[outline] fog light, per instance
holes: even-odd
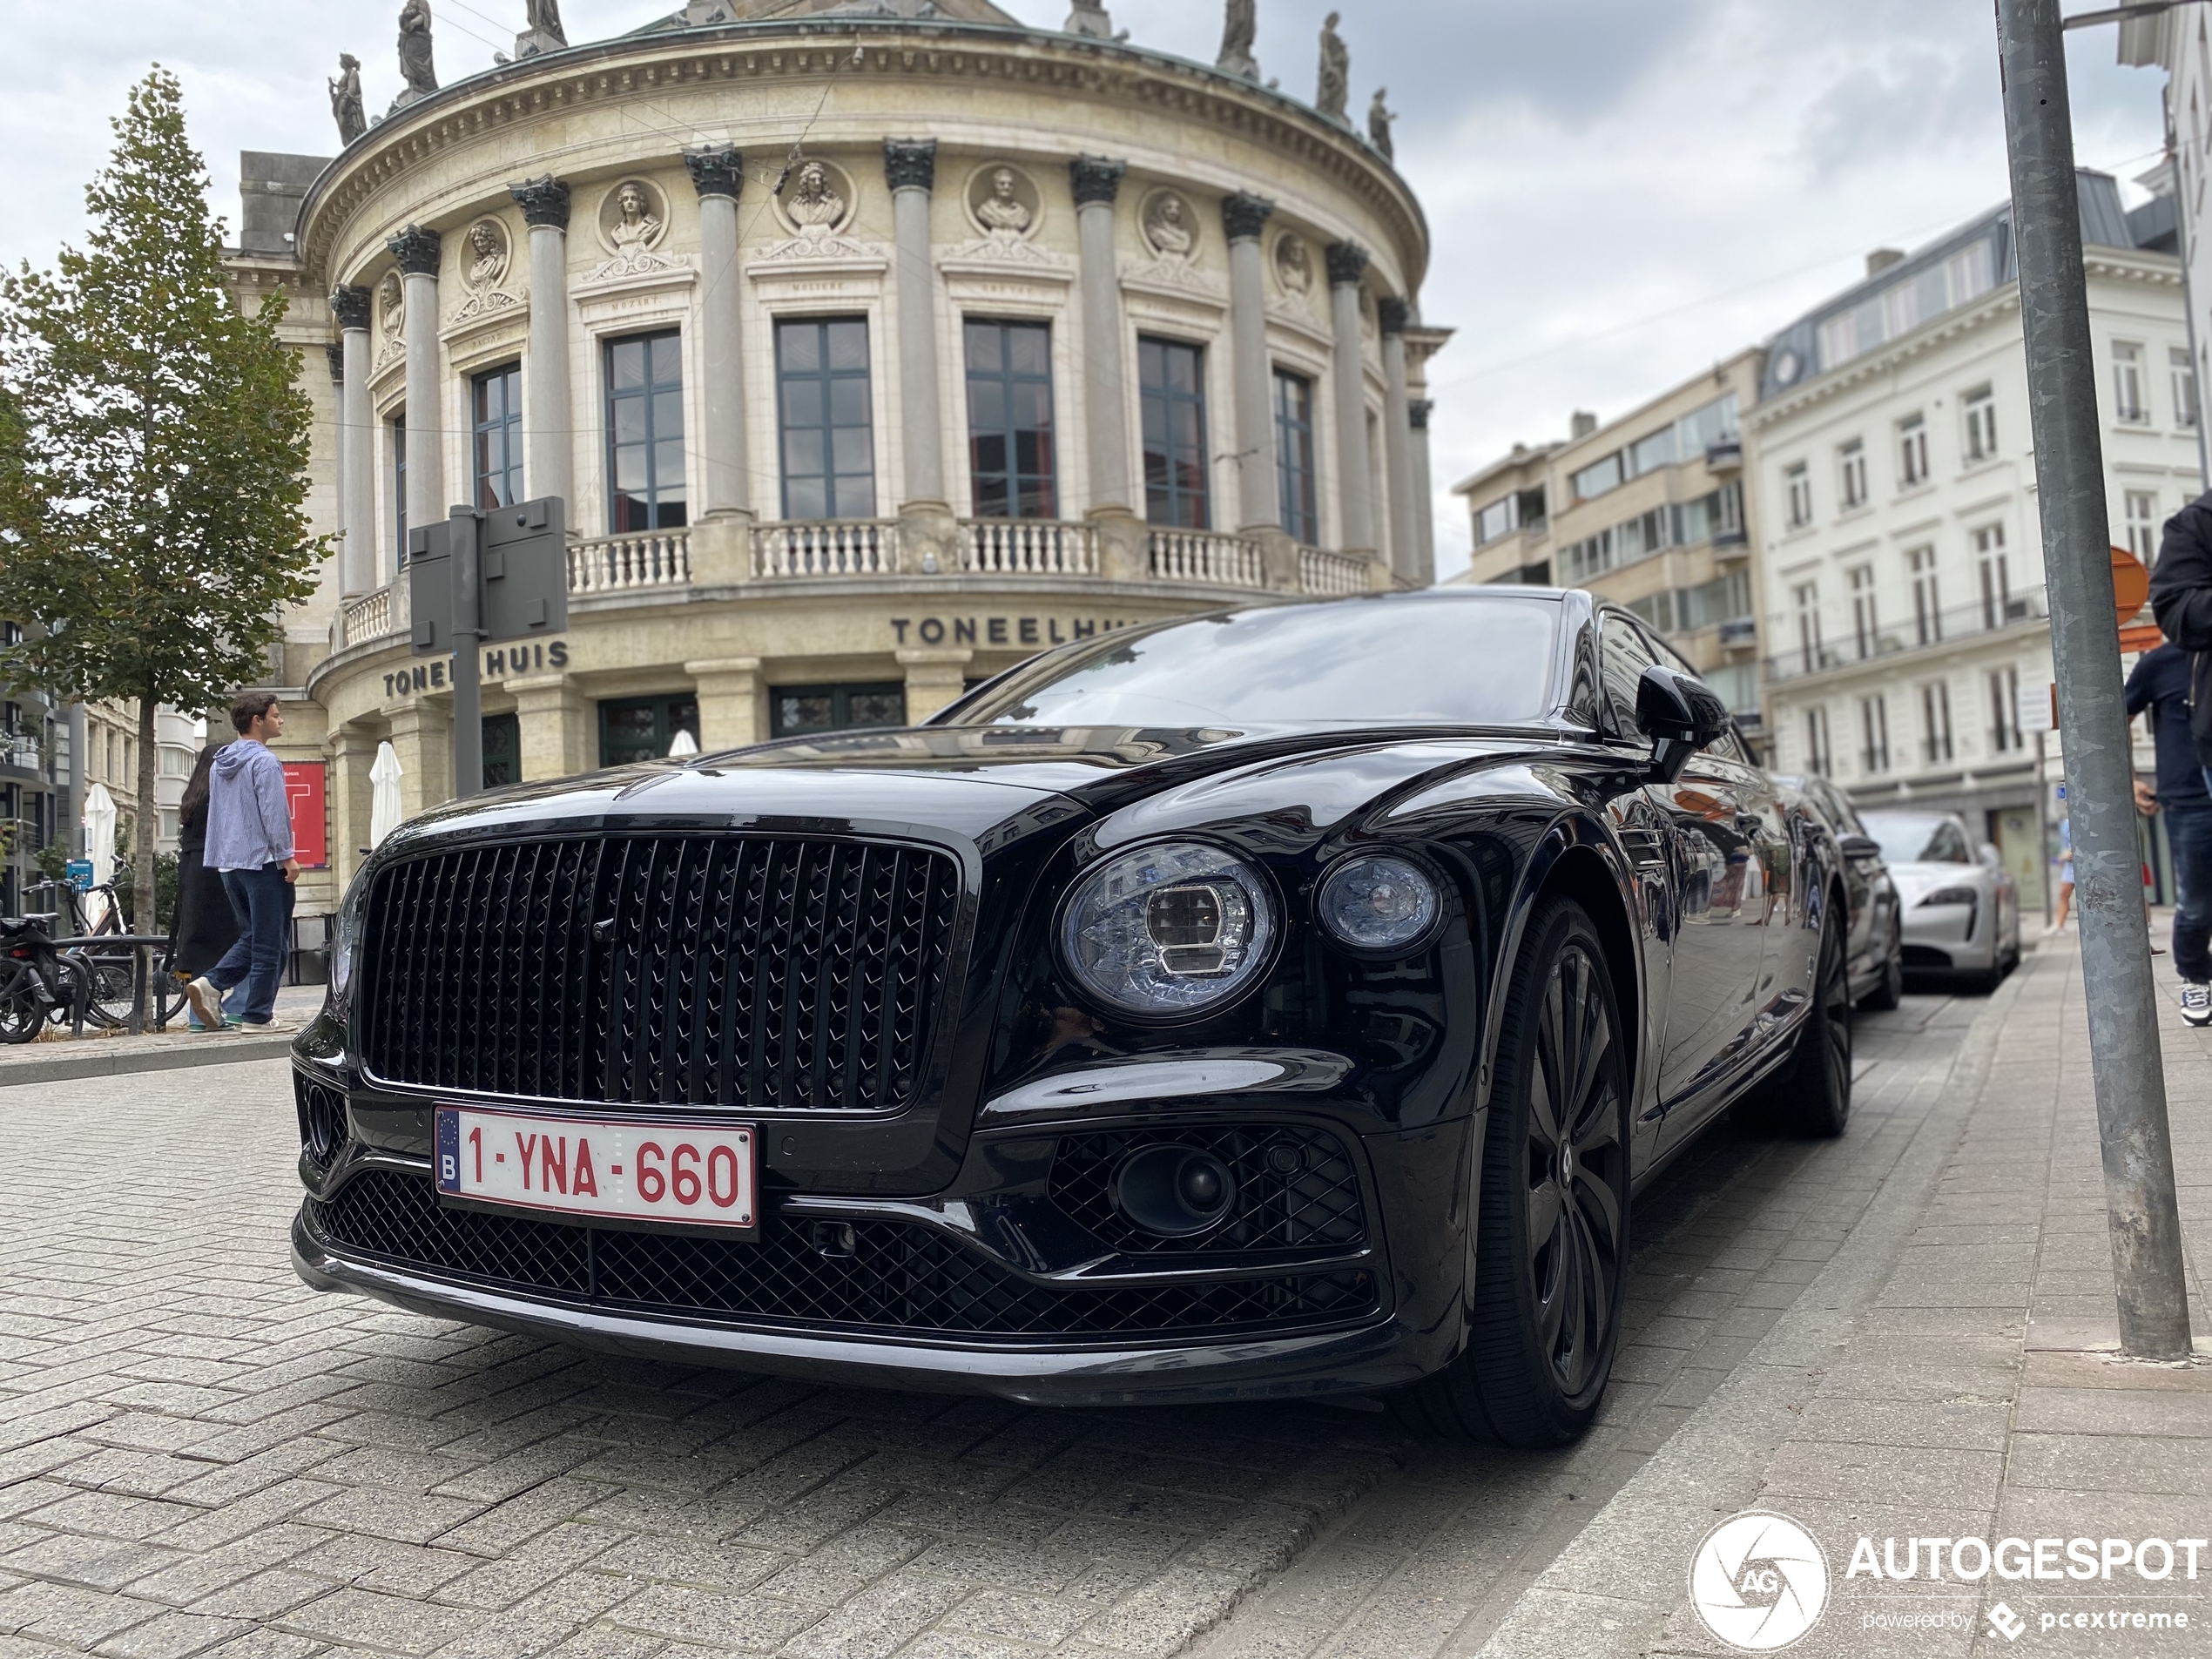
[[[1133,1154],[1123,1164],[1115,1179],[1115,1202],[1123,1215],[1144,1231],[1170,1238],[1197,1234],[1217,1224],[1229,1212],[1237,1194],[1233,1175],[1225,1163],[1211,1151],[1170,1142],[1148,1147]]]

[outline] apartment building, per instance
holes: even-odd
[[[85,782],[103,785],[118,811],[118,824],[134,837],[141,816],[138,792],[138,716],[135,704],[103,703],[84,707],[83,765]],[[181,801],[202,741],[202,721],[165,705],[156,710],[155,833],[158,853],[178,851]]]
[[[1577,414],[1568,440],[1532,448],[1523,446],[1453,487],[1468,502],[1475,542],[1470,568],[1453,583],[1515,583],[1583,588],[1638,613],[1669,638],[1723,696],[1755,743],[1762,732],[1757,673],[1759,634],[1754,562],[1755,516],[1742,484],[1746,467],[1742,421],[1761,387],[1764,351],[1747,349],[1611,422]]]
[[[1867,279],[1792,323],[1768,343],[1761,394],[1744,421],[1754,450],[1766,646],[1764,695],[1778,766],[1833,777],[1864,806],[1911,802],[1959,811],[2000,850],[2028,892],[2040,892],[2046,851],[2038,846],[2034,746],[2020,719],[2020,691],[2048,686],[2052,668],[2009,206],[1991,211],[1910,256],[1886,250],[1870,256]],[[2200,491],[2197,385],[2187,335],[2179,260],[2169,252],[2171,219],[2153,204],[2128,214],[2111,177],[2084,172],[2079,181],[2113,536],[2148,560],[2164,519]]]

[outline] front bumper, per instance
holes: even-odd
[[[1997,939],[1993,904],[1985,901],[1971,907],[1966,905],[1915,906],[1904,911],[1900,932],[1908,969],[1932,971],[1982,971],[1996,967]]]

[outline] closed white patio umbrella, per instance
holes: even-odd
[[[399,785],[404,772],[389,740],[381,742],[369,774],[373,787],[370,837],[371,846],[379,846],[400,824],[405,817]]]
[[[93,882],[97,887],[113,879],[118,815],[114,801],[102,783],[93,782],[86,792],[83,818],[88,855],[93,867]],[[87,926],[97,929],[105,919],[108,905],[105,895],[93,895],[87,905]]]
[[[678,759],[695,756],[700,752],[699,745],[688,730],[679,728],[674,735],[667,752],[669,759]]]

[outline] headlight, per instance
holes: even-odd
[[[327,968],[327,1001],[334,1007],[343,1004],[347,999],[359,940],[361,907],[366,894],[357,879],[354,891],[349,893],[340,905],[331,931]]]
[[[1390,853],[1358,856],[1339,865],[1323,881],[1317,900],[1317,917],[1324,929],[1341,944],[1363,952],[1402,951],[1415,944],[1429,931],[1441,910],[1441,899],[1433,879],[1410,860]]]
[[[1071,894],[1059,929],[1062,954],[1069,970],[1089,994],[1121,1012],[1155,1017],[1195,1013],[1231,998],[1255,981],[1265,961],[1275,927],[1269,887],[1258,871],[1244,860],[1211,846],[1169,841],[1110,857],[1089,873]]]
[[[1978,902],[1978,894],[1973,887],[1954,886],[1936,889],[1919,901],[1921,906],[1975,906]]]

